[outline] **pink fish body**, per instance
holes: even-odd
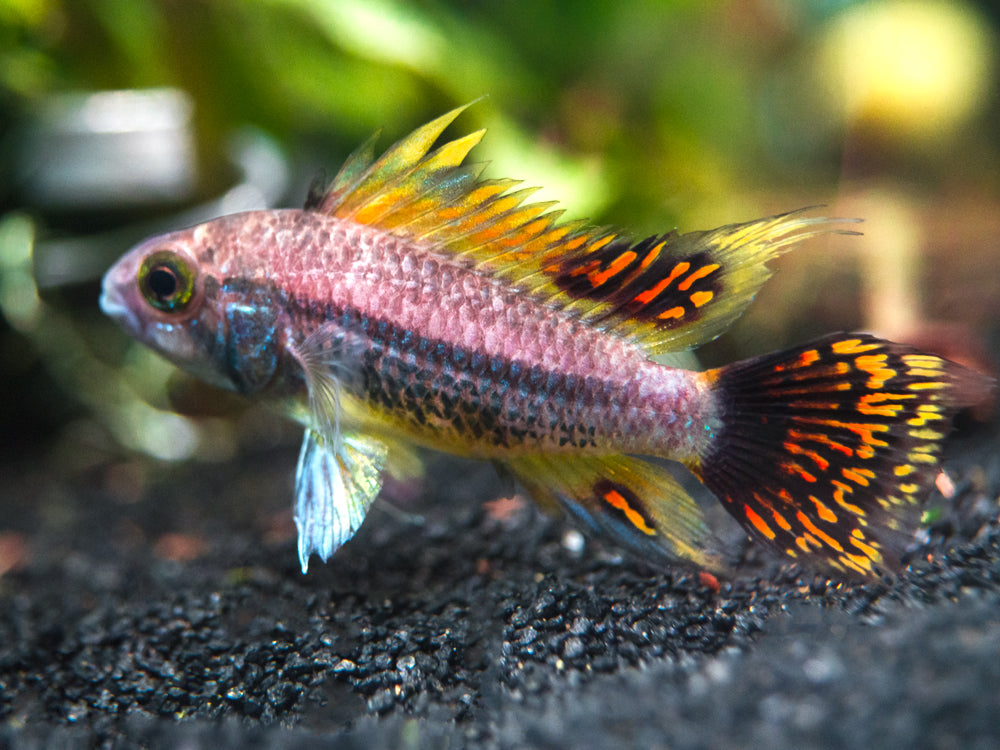
[[[800,560],[823,562],[847,574],[866,575],[894,566],[909,512],[933,480],[940,442],[951,413],[983,394],[987,381],[944,360],[862,335],[838,335],[786,352],[703,373],[662,366],[650,357],[710,340],[738,317],[769,274],[764,263],[789,244],[829,228],[829,221],[793,214],[686,235],[668,234],[636,242],[580,223],[560,223],[547,204],[533,204],[507,180],[483,180],[464,159],[482,131],[429,150],[459,109],[421,128],[376,160],[365,149],[351,157],[328,188],[313,191],[305,209],[246,212],[148,240],[127,253],[106,275],[101,304],[130,334],[209,382],[284,406],[307,427],[296,477],[296,518],[303,572],[313,552],[325,560],[356,531],[381,485],[382,470],[406,475],[415,445],[500,462],[548,509],[562,508],[590,529],[609,535],[638,554],[720,567],[698,507],[664,469],[633,456],[660,456],[685,463],[711,488],[752,535]]]

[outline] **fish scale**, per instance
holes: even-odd
[[[351,395],[366,401],[368,421],[390,424],[428,445],[448,444],[452,451],[483,457],[498,457],[509,451],[581,449],[650,452],[654,444],[659,449],[672,437],[687,438],[685,433],[663,433],[658,413],[685,414],[680,402],[701,405],[681,383],[656,389],[665,397],[655,404],[639,393],[649,389],[650,382],[672,374],[678,382],[685,377],[682,372],[664,372],[638,359],[636,373],[606,373],[603,378],[588,373],[587,359],[595,355],[577,342],[561,357],[550,356],[533,363],[525,356],[509,360],[500,352],[490,352],[424,336],[382,318],[336,312],[326,304],[292,295],[288,305],[301,310],[295,328],[310,330],[333,318],[364,336],[360,384],[348,379],[346,386]],[[520,352],[543,351],[552,354],[557,345],[536,339],[533,346],[521,346]],[[676,455],[693,454],[694,447],[684,450],[680,444],[670,450]],[[468,342],[464,325],[454,330],[456,339]],[[553,337],[557,333],[549,327],[535,327]],[[293,359],[288,363],[294,374],[298,366]],[[566,367],[567,358],[579,365]]]
[[[419,247],[409,247],[383,232],[322,216],[291,210],[245,215],[238,229],[223,222],[201,238],[213,247],[221,276],[239,280],[240,294],[247,294],[252,278],[241,278],[240,251],[252,236],[263,243],[258,268],[268,268],[267,285],[280,287],[291,318],[291,337],[298,338],[332,320],[364,335],[363,390],[350,395],[365,399],[376,414],[368,414],[369,422],[393,424],[424,444],[456,450],[464,442],[468,456],[497,457],[508,451],[582,449],[644,453],[668,451],[676,458],[686,458],[699,449],[687,433],[665,432],[653,415],[667,413],[704,421],[694,374],[653,366],[638,347],[583,325],[565,313],[554,312],[471,269]],[[405,389],[416,384],[466,407],[469,418],[460,419],[461,409],[448,412],[458,420],[454,424],[429,426],[427,416],[435,410],[435,398],[407,399]],[[297,385],[299,366],[293,356],[284,361],[289,381]],[[350,285],[331,282],[351,273]],[[454,362],[455,350],[467,354],[461,363]],[[439,346],[448,351],[447,357],[432,356]],[[393,369],[407,374],[393,377]]]
[[[712,340],[744,311],[769,275],[768,261],[798,242],[822,233],[852,234],[837,221],[795,212],[683,235],[675,230],[636,240],[611,229],[564,221],[549,203],[531,203],[515,181],[480,179],[481,167],[463,162],[483,131],[433,147],[461,107],[423,126],[376,158],[370,142],[352,155],[330,183],[313,185],[304,208],[242,213],[150,239],[129,251],[105,276],[101,307],[132,335],[199,377],[284,408],[306,427],[294,485],[299,559],[304,573],[314,553],[325,560],[353,536],[378,493],[385,470],[404,479],[419,474],[415,445],[491,460],[515,477],[542,507],[567,513],[585,529],[608,537],[645,559],[726,570],[726,553],[707,527],[701,509],[665,468],[644,456],[684,462],[750,535],[778,552],[846,577],[878,577],[898,569],[918,523],[920,503],[933,485],[948,424],[958,409],[989,397],[993,381],[936,356],[862,334],[837,334],[784,351],[699,373],[665,366],[652,357]]]

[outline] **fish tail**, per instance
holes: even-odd
[[[992,380],[941,358],[902,345],[859,334],[836,334],[789,350],[736,363],[704,373],[716,396],[721,423],[711,443],[690,467],[752,536],[798,560],[828,565],[848,575],[867,576],[896,569],[920,519],[920,502],[928,495],[939,470],[942,442],[950,428],[950,420],[960,408],[986,401],[992,388]]]

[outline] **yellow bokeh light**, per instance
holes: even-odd
[[[967,5],[946,0],[892,0],[859,4],[835,19],[823,41],[820,61],[821,73],[830,91],[832,109],[850,125],[859,126],[900,139],[919,141],[947,136],[970,117],[992,92],[994,44],[986,23]]]

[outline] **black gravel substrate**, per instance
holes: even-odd
[[[689,570],[654,570],[594,542],[580,546],[568,525],[516,504],[483,505],[503,491],[486,467],[435,461],[417,522],[398,513],[374,509],[362,532],[329,562],[300,575],[285,513],[294,455],[256,456],[228,464],[159,468],[143,497],[126,502],[112,491],[131,468],[100,469],[76,484],[23,466],[4,469],[0,513],[27,551],[0,579],[0,748],[97,747],[269,748],[860,747],[1000,748],[1000,438],[982,429],[952,446],[957,495],[930,533],[930,545],[895,583],[862,586],[839,584],[780,565],[750,549],[735,578],[718,581]]]

